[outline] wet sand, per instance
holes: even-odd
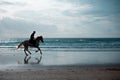
[[[105,66],[101,65],[103,62],[108,63],[113,63],[118,61],[119,62],[119,53],[120,52],[116,53],[115,57],[114,56],[115,53],[109,53],[107,56],[107,53],[105,54],[106,55],[95,52],[94,53],[92,52],[55,52],[57,51],[51,52],[47,52],[43,51],[43,53],[42,57],[37,55],[40,55],[38,54],[33,54],[30,56],[26,57],[23,51],[21,50],[11,49],[10,47],[8,50],[0,48],[0,80],[120,80],[120,66],[118,65],[107,65]],[[96,66],[97,65],[93,65],[93,63],[98,63],[96,62],[101,63],[101,64]],[[91,63],[88,65],[83,65],[84,62],[86,64]],[[108,57],[109,55],[110,59],[106,57]],[[93,54],[98,54],[96,55]],[[92,55],[89,55],[90,54]]]
[[[71,66],[66,66],[68,67],[62,66],[58,66],[60,67],[56,66],[56,67],[54,66],[50,67],[52,66],[46,66],[48,67],[43,67],[37,70],[32,69],[20,70],[12,70],[0,71],[0,80],[120,80],[120,67],[87,67]]]

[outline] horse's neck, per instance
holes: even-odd
[[[38,44],[40,41],[41,40],[36,40],[36,44]]]

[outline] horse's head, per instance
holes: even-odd
[[[39,41],[44,42],[43,39],[43,37],[42,36],[38,36],[36,39],[36,41]]]

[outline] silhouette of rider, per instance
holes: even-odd
[[[34,36],[36,32],[34,30],[30,37],[29,41],[32,45],[36,45],[35,44]]]

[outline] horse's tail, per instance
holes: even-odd
[[[17,49],[21,47],[23,44],[23,42],[21,42],[17,47]]]

